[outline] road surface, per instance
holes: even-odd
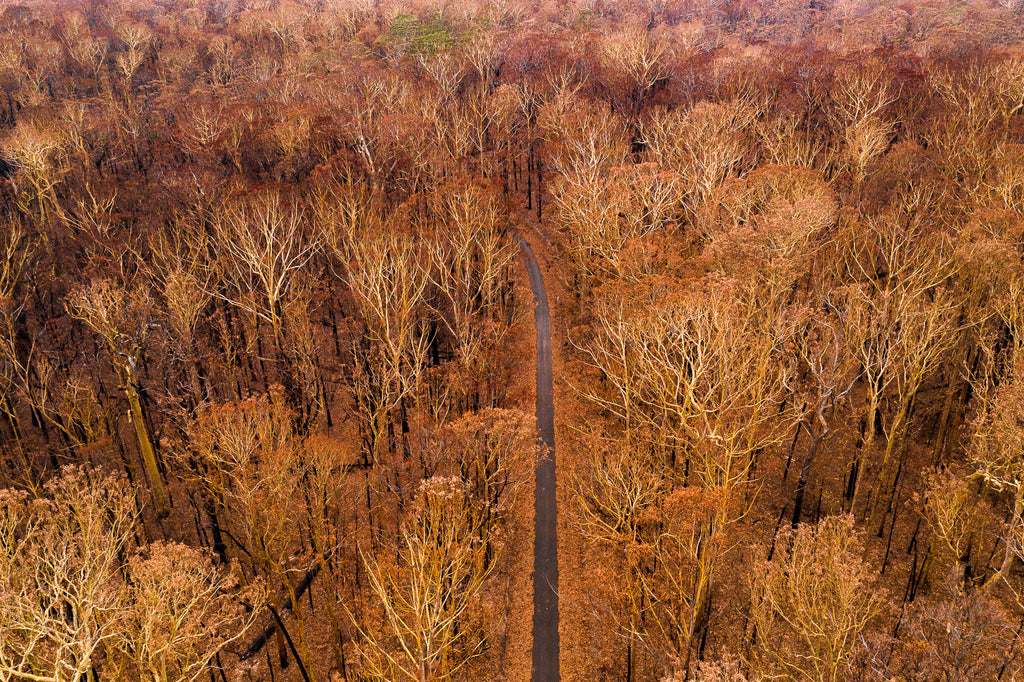
[[[536,470],[534,591],[532,682],[554,682],[559,680],[558,583],[556,476],[554,454],[551,325],[546,291],[537,261],[528,243],[520,236],[520,244],[535,301],[535,315],[537,355],[536,415],[540,436],[546,451]]]

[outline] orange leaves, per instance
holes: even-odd
[[[705,522],[724,504],[731,502],[728,498],[728,491],[720,487],[711,488],[700,486],[681,486],[673,489],[671,493],[666,496],[663,502],[663,513],[671,526],[682,528],[696,527]]]
[[[787,287],[810,270],[816,251],[821,248],[822,237],[837,220],[839,206],[835,192],[824,180],[818,171],[796,167],[764,166],[743,179],[730,181],[714,192],[714,210],[705,211],[702,223],[711,238],[707,254],[722,272],[761,277],[771,286]]]
[[[80,679],[93,664],[95,656],[114,639],[122,625],[119,619],[123,605],[123,585],[119,568],[136,532],[135,490],[120,476],[69,466],[44,486],[45,496],[30,501],[27,495],[8,491],[0,494],[0,598],[5,606],[0,611],[0,677],[16,679],[27,673],[47,682]]]
[[[268,596],[262,581],[255,580],[243,589],[231,573],[214,565],[210,556],[201,550],[178,543],[156,542],[128,560],[125,610],[116,642],[124,655],[135,663],[140,678],[159,682],[171,676],[183,682],[195,680],[206,673],[214,656],[229,643],[245,636],[256,621],[259,610],[245,607],[261,606]]]

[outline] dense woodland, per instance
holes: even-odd
[[[1019,2],[823,0],[450,1],[0,0],[0,680],[25,682],[529,679],[533,469],[541,453],[534,418],[532,297],[520,259],[520,235],[541,255],[554,310],[562,680],[1012,680],[1024,675],[1024,104],[1024,6]]]

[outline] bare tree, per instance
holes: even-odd
[[[627,138],[624,123],[620,117],[604,107],[589,104],[569,96],[567,101],[556,100],[541,107],[539,114],[539,122],[550,148],[548,161],[555,172],[568,181],[583,184],[599,182],[608,168],[621,165],[626,161],[628,150]]]
[[[977,476],[995,491],[1009,497],[1009,511],[1002,535],[1003,560],[996,574],[987,582],[991,585],[1010,580],[1010,570],[1014,561],[1024,556],[1024,490],[1021,485],[1024,480],[1024,434],[1020,429],[1022,408],[1021,391],[1023,386],[1024,365],[1020,355],[1015,355],[1010,371],[1001,384],[984,400],[975,423],[975,432],[970,446],[971,460]]]
[[[751,620],[755,630],[755,662],[764,675],[782,675],[796,679],[834,682],[845,678],[844,667],[860,633],[881,609],[883,595],[870,584],[861,538],[855,530],[852,516],[825,517],[816,525],[803,524],[794,529],[784,529],[776,540],[774,558],[757,563],[752,586]]]
[[[754,97],[738,97],[726,102],[701,102],[689,110],[655,111],[642,125],[643,137],[649,158],[663,168],[677,172],[683,178],[681,198],[685,200],[689,219],[695,221],[704,203],[724,180],[748,171],[754,160],[754,140],[751,127],[758,117],[761,106]]]
[[[797,311],[787,322],[792,325],[785,337],[797,363],[796,379],[793,383],[794,401],[802,404],[797,419],[798,427],[806,433],[810,441],[802,461],[796,487],[792,523],[794,527],[799,523],[810,469],[822,446],[832,433],[841,407],[861,377],[848,341],[844,337],[840,319],[844,313],[828,298],[837,298],[834,294],[825,298],[826,315],[809,308]]]
[[[629,257],[629,247],[635,245],[648,235],[673,223],[681,193],[681,181],[677,174],[650,163],[615,167],[607,170],[599,181],[591,182],[559,178],[552,185],[553,223],[564,234],[565,246],[571,257],[582,289],[586,291],[590,281],[613,278],[637,279],[651,273],[648,267],[635,268]]]
[[[126,24],[117,27],[118,37],[123,45],[123,50],[117,54],[115,58],[116,64],[124,79],[124,87],[126,94],[131,94],[132,79],[148,56],[152,37],[148,27],[142,24]]]
[[[213,294],[224,298],[237,307],[270,325],[278,348],[283,348],[286,333],[283,310],[296,277],[317,253],[319,246],[317,239],[304,234],[302,210],[286,204],[278,194],[261,194],[233,205],[222,215],[214,214],[213,232],[218,252],[224,256],[218,261],[218,272],[231,287],[225,290],[214,290]]]
[[[835,86],[831,91],[831,100],[828,113],[835,127],[839,130],[846,147],[847,158],[852,167],[855,181],[862,180],[868,163],[887,149],[896,123],[883,117],[888,106],[898,99],[899,91],[887,70],[880,63],[868,62],[841,69],[837,74]]]
[[[864,284],[850,291],[846,310],[842,318],[845,334],[862,367],[865,381],[865,428],[861,461],[854,483],[852,505],[856,505],[863,475],[874,440],[880,405],[885,396],[895,394],[892,416],[881,426],[887,440],[867,510],[873,521],[887,510],[879,508],[882,492],[892,477],[892,456],[906,429],[914,400],[921,385],[939,365],[955,341],[958,329],[954,301],[944,286],[957,268],[944,242],[923,231],[919,218],[909,220],[894,214],[871,221],[871,237],[844,248],[848,270]]]
[[[430,341],[425,322],[425,292],[430,281],[426,253],[409,235],[396,231],[370,232],[378,223],[363,224],[367,217],[362,206],[357,203],[351,206],[350,221],[335,222],[325,227],[331,231],[327,241],[345,267],[341,276],[350,288],[365,328],[366,345],[355,346],[353,386],[364,423],[369,432],[369,455],[376,459],[384,442],[390,412],[418,388]]]
[[[402,525],[398,549],[398,566],[389,559],[364,555],[368,579],[381,611],[381,627],[370,629],[359,625],[363,632],[364,675],[372,679],[390,680],[405,679],[418,682],[450,678],[482,652],[483,642],[476,627],[470,621],[491,567],[484,559],[484,546],[477,542],[473,507],[481,502],[472,498],[464,483],[457,477],[438,477],[423,480],[410,518]]]
[[[497,198],[480,188],[471,186],[441,199],[441,219],[443,223],[428,248],[431,265],[430,275],[438,294],[435,312],[455,342],[459,361],[468,377],[479,376],[486,367],[488,355],[499,345],[517,320],[508,293],[513,266],[518,250],[507,229]]]
[[[54,215],[60,216],[60,209],[54,189],[61,183],[64,172],[62,159],[63,142],[59,133],[52,127],[40,122],[22,121],[17,125],[0,146],[6,158],[12,162],[17,172],[12,175],[16,192],[16,200],[19,210],[27,216],[37,212],[39,226],[44,239],[46,233],[43,229],[47,220]]]
[[[190,221],[181,219],[175,222],[167,232],[159,232],[151,238],[148,257],[138,257],[139,266],[153,282],[153,288],[158,295],[166,332],[172,341],[167,345],[172,363],[185,366],[188,394],[194,405],[202,402],[206,396],[201,384],[197,331],[213,298],[211,294],[213,273],[208,260],[208,243],[202,230]]]
[[[731,489],[745,481],[754,453],[781,439],[779,404],[782,400],[788,368],[777,360],[776,347],[767,333],[770,311],[754,311],[744,307],[742,295],[727,284],[710,283],[704,292],[674,295],[657,287],[641,297],[603,302],[595,311],[596,332],[588,343],[579,345],[587,363],[600,370],[606,378],[607,392],[580,388],[584,397],[611,411],[630,433],[644,425],[659,446],[685,451],[700,485]]]
[[[926,139],[938,149],[942,161],[956,182],[973,196],[992,173],[993,163],[1000,147],[1006,139],[1011,115],[1020,108],[1019,84],[1020,62],[1018,58],[1009,57],[999,61],[971,60],[957,67],[936,64],[927,70],[928,82],[937,98],[945,108],[944,113],[933,118],[925,131]]]
[[[638,109],[644,97],[666,74],[665,45],[653,38],[647,30],[637,27],[630,27],[608,37],[603,44],[606,59],[611,73],[624,76],[624,103],[634,111]]]

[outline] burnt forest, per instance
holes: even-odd
[[[995,682],[1024,678],[1024,0],[0,0],[0,682]]]

